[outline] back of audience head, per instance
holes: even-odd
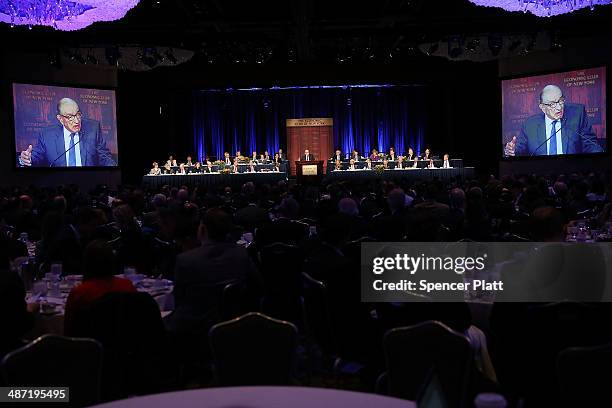
[[[113,250],[110,244],[103,240],[94,240],[89,243],[84,250],[83,271],[83,276],[84,280],[109,277],[113,276],[115,273],[114,255]]]
[[[216,242],[222,242],[226,240],[231,230],[231,218],[229,214],[223,210],[218,208],[214,208],[205,212],[205,213],[201,220],[200,229],[200,236],[201,240],[206,240]]]
[[[562,242],[564,239],[564,224],[562,215],[556,208],[546,206],[548,207],[540,207],[534,210],[530,219],[531,232],[533,240],[537,242]]]

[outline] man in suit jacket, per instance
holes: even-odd
[[[555,85],[546,85],[540,94],[539,107],[542,112],[528,118],[524,123],[518,136],[514,138],[504,146],[504,154],[508,157],[519,156],[552,155],[590,153],[602,152],[603,148],[599,144],[587,116],[584,105],[565,102],[561,89]]]
[[[308,149],[305,149],[304,154],[301,159],[303,161],[311,161],[315,160],[315,156],[314,155],[310,153]]]
[[[286,161],[287,159],[286,160],[286,156],[281,148],[280,150],[279,148],[278,153],[280,161]]]
[[[67,167],[94,166],[113,166],[117,165],[110,152],[102,135],[99,122],[83,118],[78,105],[75,101],[69,98],[63,98],[58,102],[56,119],[60,123],[44,129],[39,135],[35,146],[30,145],[26,150],[22,151],[19,157],[20,166]]]
[[[329,159],[335,163],[338,160],[342,161],[342,153],[340,149],[336,149],[334,155]]]
[[[175,312],[166,319],[167,326],[173,331],[187,331],[208,328],[219,320],[219,314],[218,293],[222,291],[222,286],[231,281],[248,281],[259,284],[257,272],[247,253],[247,249],[227,240],[231,227],[231,217],[221,209],[211,209],[206,212],[201,223],[199,234],[202,239],[202,245],[196,248],[179,255],[176,259],[174,276],[175,282],[174,292],[175,300]]]

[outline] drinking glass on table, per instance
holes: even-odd
[[[32,298],[33,302],[39,302],[40,306],[40,311],[43,311],[43,303],[45,302],[48,290],[47,281],[43,280],[38,280],[33,283],[32,290]]]

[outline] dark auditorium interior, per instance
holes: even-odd
[[[612,363],[612,274],[612,164],[607,137],[607,68],[612,65],[612,0],[388,0],[373,2],[302,0],[252,2],[233,0],[0,0],[0,339],[0,406],[133,408],[166,407],[414,407],[503,408],[612,406],[607,371]]]

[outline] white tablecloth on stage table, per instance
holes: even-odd
[[[415,402],[373,394],[332,389],[301,387],[260,386],[258,387],[231,387],[190,390],[145,396],[116,401],[94,406],[98,408],[164,408],[168,407],[177,408],[228,408],[232,407],[249,408],[325,408],[329,407],[372,408],[416,408]]]

